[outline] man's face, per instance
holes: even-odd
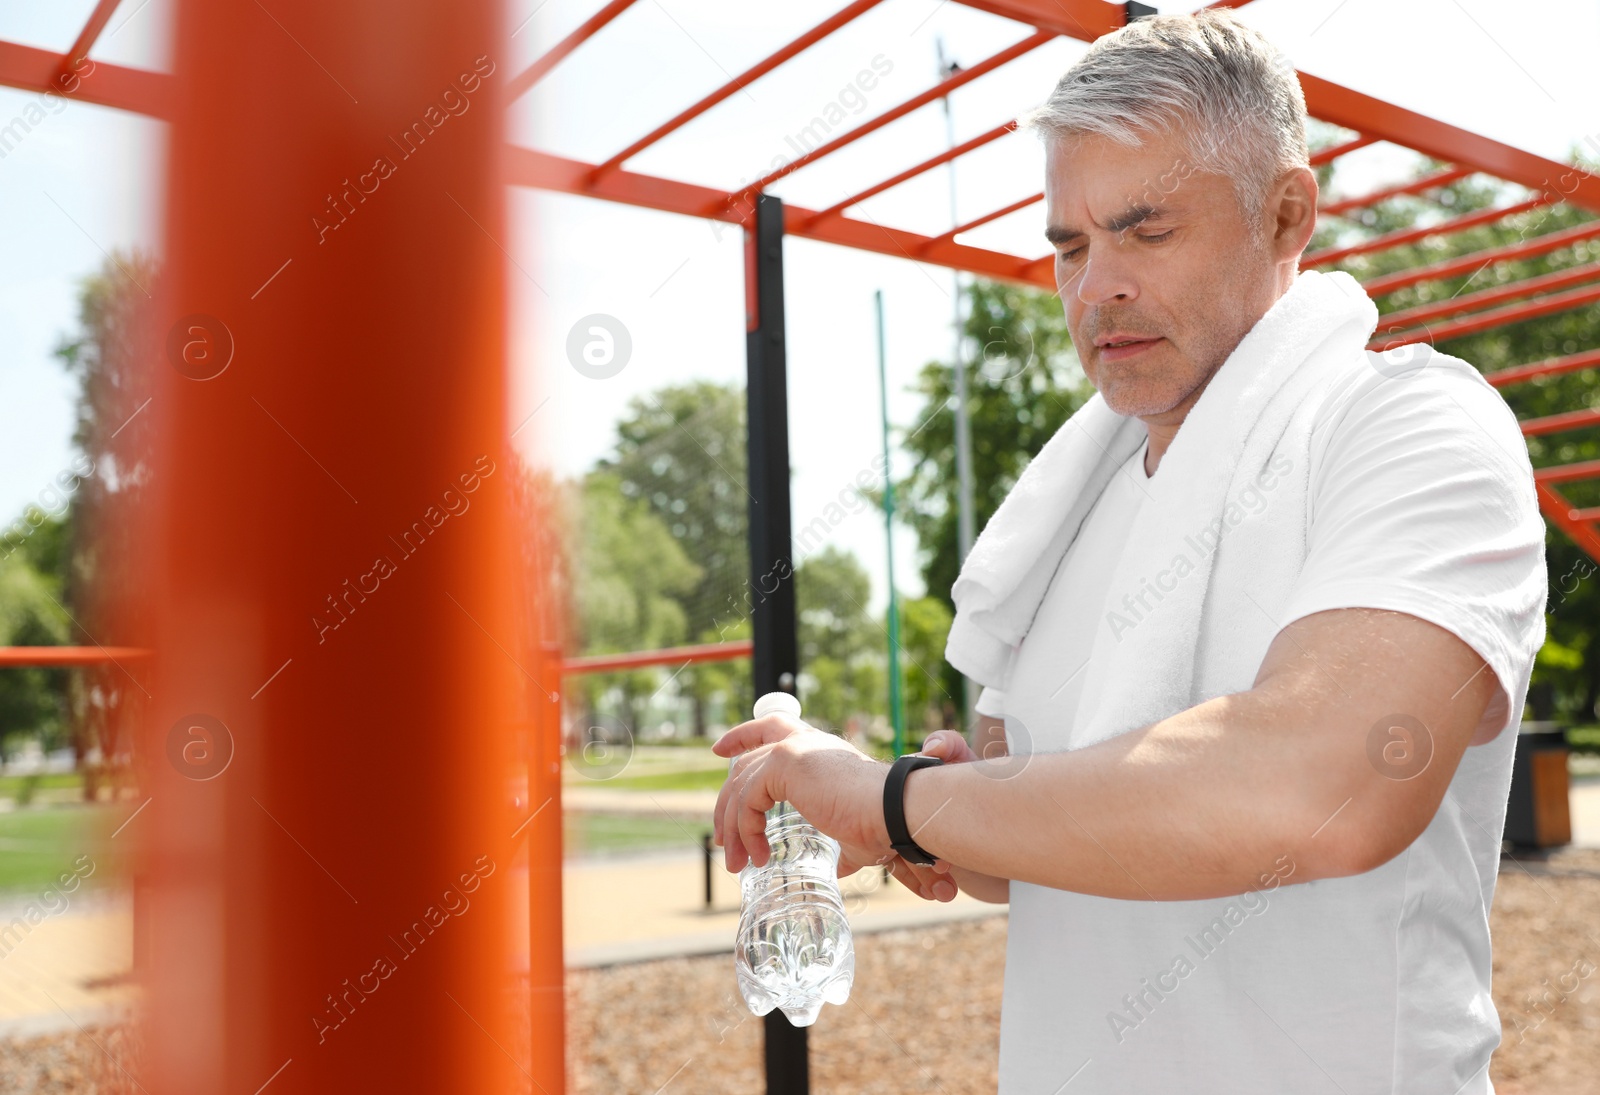
[[[1046,188],[1047,236],[1055,248],[1055,275],[1071,336],[1087,376],[1114,412],[1164,424],[1180,422],[1217,369],[1278,295],[1280,273],[1270,243],[1255,243],[1238,206],[1230,178],[1194,169],[1178,138],[1150,136],[1139,148],[1128,148],[1096,135],[1047,141]]]

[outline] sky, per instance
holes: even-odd
[[[744,385],[743,240],[732,226],[564,195],[510,190],[511,424],[538,412],[516,439],[534,461],[576,476],[609,451],[630,400],[666,385],[702,378]],[[78,282],[115,249],[161,250],[165,125],[91,104],[71,103],[39,124],[0,159],[0,514],[11,516],[35,498],[71,459],[72,388],[51,351],[74,326]],[[1549,0],[1532,20],[1519,0],[1255,0],[1239,13],[1281,47],[1300,69],[1550,158],[1565,159],[1577,144],[1600,156],[1600,98],[1592,95],[1592,55],[1600,40],[1600,0]],[[889,416],[897,437],[917,429],[920,400],[906,389],[926,361],[950,357],[954,275],[943,268],[791,238],[785,245],[793,522],[797,531],[842,496],[882,451],[873,292],[885,295]],[[943,0],[889,0],[628,163],[632,170],[730,189],[754,178],[831,106],[853,126],[935,83],[937,47],[968,66],[1025,36],[1029,29]],[[706,0],[642,0],[556,68],[507,114],[508,140],[597,163],[843,6],[843,0],[734,5]],[[818,209],[947,148],[946,115],[936,102],[771,187],[784,200]],[[951,99],[955,140],[966,140],[1035,106],[1086,45],[1057,40],[959,90]],[[955,169],[956,220],[964,221],[1041,189],[1043,154],[1033,137],[1013,134],[961,159]],[[173,0],[123,0],[92,57],[169,72]],[[509,0],[506,75],[519,70],[602,6],[600,0]],[[857,206],[849,215],[933,235],[952,226],[950,173],[940,168]],[[87,17],[94,0],[0,0],[0,38],[64,51]],[[581,374],[568,359],[568,336],[582,318],[606,315],[626,330],[632,350],[622,371],[603,379]],[[882,609],[887,591],[883,517],[856,505],[826,541],[858,555],[874,581],[871,608]],[[1411,158],[1383,145],[1347,157],[1333,193],[1358,194],[1410,175]],[[962,241],[1023,255],[1043,255],[1042,207],[1035,205],[965,236]],[[896,583],[904,597],[922,593],[910,530],[895,529]],[[0,88],[0,128],[38,97]],[[1193,2],[1158,4],[1162,11],[1192,10]]]

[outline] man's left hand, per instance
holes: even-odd
[[[840,737],[817,729],[787,715],[771,715],[735,726],[714,743],[711,751],[720,756],[737,758],[719,794],[714,814],[714,841],[725,848],[725,868],[734,873],[748,863],[765,866],[771,854],[765,835],[767,809],[786,799],[810,824],[850,849],[853,857],[876,856],[881,863],[893,856],[882,814],[882,794],[890,766],[871,758]]]

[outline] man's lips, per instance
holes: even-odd
[[[1162,340],[1162,336],[1146,336],[1113,334],[1095,339],[1098,358],[1104,362],[1115,362],[1128,359],[1144,352]]]

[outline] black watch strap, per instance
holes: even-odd
[[[911,772],[920,768],[940,765],[945,762],[938,757],[921,754],[907,754],[896,759],[891,766],[884,788],[883,805],[885,822],[890,842],[896,853],[909,862],[924,865],[935,863],[935,858],[915,843],[908,829],[904,813],[904,789],[906,780]]]

